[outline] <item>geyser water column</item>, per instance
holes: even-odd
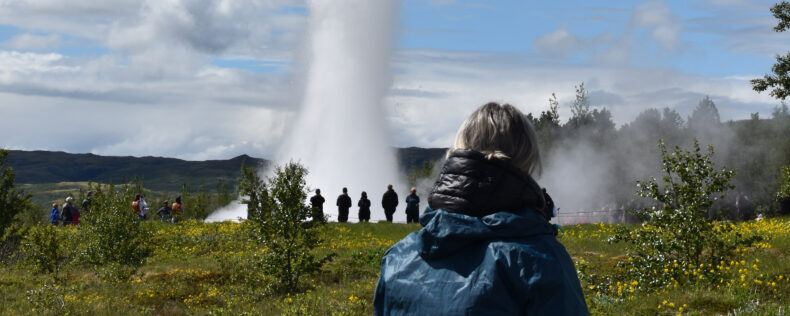
[[[390,0],[310,0],[309,45],[306,85],[300,112],[292,129],[285,139],[277,160],[280,164],[292,160],[302,162],[309,170],[307,182],[312,189],[320,188],[325,199],[324,212],[333,220],[337,220],[336,198],[346,186],[353,202],[349,217],[354,221],[357,217],[357,202],[362,191],[366,191],[372,203],[371,216],[373,220],[385,218],[379,202],[387,184],[394,184],[402,201],[408,189],[402,185],[384,114],[382,102],[390,87],[392,78],[390,63],[398,5],[398,1]],[[399,209],[395,220],[406,220],[403,211]]]

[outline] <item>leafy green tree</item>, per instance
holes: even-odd
[[[780,171],[779,182],[779,188],[776,196],[777,200],[781,200],[790,199],[790,166],[783,166]]]
[[[754,91],[762,92],[771,88],[770,95],[778,99],[784,100],[790,93],[790,66],[790,52],[782,56],[776,55],[776,62],[772,67],[772,74],[766,74],[763,78],[750,80]],[[783,1],[774,5],[770,10],[779,21],[774,28],[774,32],[783,32],[790,28],[790,3]]]
[[[715,104],[709,96],[707,96],[701,100],[693,111],[691,116],[689,117],[688,122],[689,127],[697,129],[706,128],[719,125],[721,122],[718,110]]]
[[[234,198],[228,181],[224,179],[219,179],[217,185],[217,202],[219,207],[227,205],[232,202]]]
[[[210,195],[208,193],[205,187],[205,185],[201,185],[198,190],[192,202],[193,204],[191,208],[191,215],[196,219],[202,220],[206,218],[209,214]]]
[[[28,230],[22,245],[22,250],[25,256],[25,261],[29,264],[26,266],[36,273],[40,273],[51,274],[56,280],[61,266],[70,256],[65,246],[62,246],[62,242],[61,238],[65,238],[53,225],[45,224],[35,226]]]
[[[560,130],[560,122],[558,110],[559,104],[556,94],[552,93],[552,95],[549,99],[549,110],[541,112],[540,117],[536,119],[532,119],[532,123],[535,128],[539,145],[542,150],[547,151],[553,148]],[[531,113],[529,115],[531,118]]]
[[[590,108],[589,93],[584,86],[584,81],[580,85],[575,87],[576,92],[575,99],[571,106],[571,111],[572,115],[567,124],[574,128],[579,128],[592,122],[592,111]]]
[[[97,184],[89,188],[94,192],[92,207],[94,211],[81,223],[80,236],[85,249],[83,258],[87,264],[91,265],[100,277],[105,280],[118,281],[124,281],[134,274],[152,252],[148,242],[149,232],[140,226],[140,222],[130,209],[131,201],[139,189],[134,186],[127,185],[117,189],[112,185],[105,185]]]
[[[11,223],[17,214],[32,207],[31,195],[15,188],[15,174],[12,168],[6,166],[8,151],[4,149],[0,149],[0,236],[3,236],[4,231]]]
[[[641,226],[633,230],[621,225],[609,242],[626,242],[628,260],[619,264],[627,271],[629,279],[636,280],[645,288],[661,287],[684,281],[694,282],[703,278],[710,282],[717,280],[723,270],[710,268],[696,270],[700,267],[716,267],[724,260],[731,260],[738,257],[738,247],[747,247],[760,239],[759,235],[743,236],[731,230],[733,226],[716,224],[706,218],[715,200],[721,199],[725,192],[733,188],[730,181],[736,172],[723,168],[718,170],[713,163],[713,147],[709,146],[708,153],[702,153],[696,140],[690,152],[677,147],[669,153],[661,140],[659,146],[662,156],[662,169],[663,177],[661,183],[654,178],[637,183],[637,195],[654,200],[653,206],[634,211],[643,222]],[[688,271],[694,271],[693,277],[688,276]]]
[[[282,167],[276,167],[273,176],[264,181],[250,168],[243,167],[240,183],[240,193],[247,198],[243,201],[248,207],[248,218],[254,238],[268,249],[262,256],[262,264],[264,273],[274,278],[273,289],[278,292],[293,292],[300,289],[299,282],[302,277],[317,272],[324,264],[332,259],[332,255],[320,258],[312,251],[322,243],[315,228],[318,222],[308,221],[312,214],[310,207],[304,203],[308,194],[305,181],[307,169],[300,164],[291,162]]]
[[[419,166],[415,166],[411,168],[407,171],[407,181],[410,186],[416,186],[418,181],[421,179],[429,178],[433,172],[433,167],[436,161],[432,160],[426,160]]]

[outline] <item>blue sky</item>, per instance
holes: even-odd
[[[278,148],[298,106],[310,5],[298,0],[231,1],[227,0],[116,0],[112,1],[52,0],[0,2],[0,114],[13,120],[0,127],[0,146],[28,150],[42,149],[114,155],[150,155],[197,159],[227,158],[244,153],[268,158]],[[542,111],[551,92],[558,93],[564,118],[576,84],[583,82],[591,92],[593,106],[610,108],[618,125],[628,122],[648,107],[671,107],[686,116],[701,98],[710,94],[725,119],[741,119],[756,111],[767,118],[778,101],[751,91],[747,80],[768,72],[776,54],[790,49],[790,34],[772,32],[771,1],[714,0],[700,1],[518,1],[402,0],[394,38],[392,90],[383,102],[396,146],[446,147],[464,115],[486,100],[511,102],[529,113]]]

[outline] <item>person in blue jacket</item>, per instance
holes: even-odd
[[[377,315],[589,315],[573,262],[566,250],[555,238],[556,228],[548,222],[552,213],[546,206],[546,196],[531,175],[540,170],[540,158],[535,133],[527,117],[514,107],[507,104],[488,103],[475,111],[461,126],[439,176],[428,198],[428,207],[420,219],[423,229],[410,234],[390,248],[382,258],[380,274],[374,297],[374,308]]]
[[[60,212],[58,208],[58,204],[53,202],[50,217],[50,223],[55,226],[59,225],[60,221],[61,221]]]

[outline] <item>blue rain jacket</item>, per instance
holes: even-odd
[[[419,231],[410,234],[390,248],[382,258],[380,274],[374,298],[375,313],[379,315],[589,315],[573,262],[565,249],[554,237],[554,229],[538,212],[526,209],[518,213],[500,212],[482,217],[475,217],[428,208],[419,221],[424,227]]]

